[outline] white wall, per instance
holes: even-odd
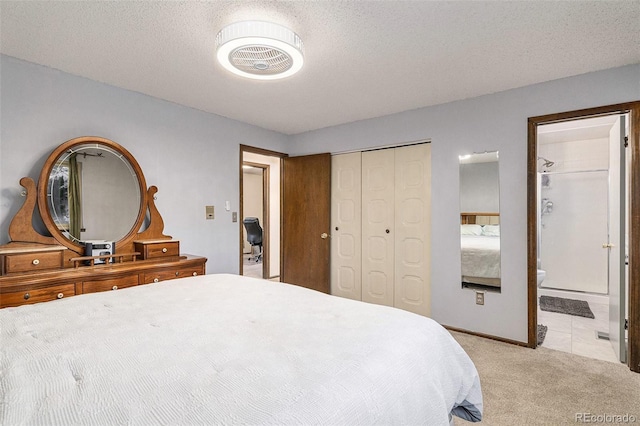
[[[432,143],[432,317],[443,324],[523,342],[527,341],[527,204],[527,117],[542,115],[631,101],[640,99],[640,64],[627,66],[534,85],[461,101],[424,108],[301,134],[293,137],[290,152],[297,154],[324,152],[334,153],[412,141],[430,139]],[[459,206],[459,187],[458,156],[467,152],[500,151],[500,192],[502,267],[502,293],[486,293],[484,306],[476,305],[472,291],[460,289]]]
[[[554,162],[553,166],[544,169],[550,172],[569,172],[602,169],[606,170],[609,166],[609,138],[595,138],[595,139],[539,144],[538,149],[538,155]],[[542,166],[542,160],[537,163]]]
[[[122,145],[134,155],[145,174],[147,186],[156,185],[158,189],[156,204],[164,219],[165,233],[181,241],[181,251],[208,257],[207,272],[238,272],[239,232],[240,221],[232,224],[231,213],[239,210],[239,145],[243,143],[286,153],[287,136],[250,125],[86,79],[3,55],[0,59],[0,129],[0,244],[7,243],[9,223],[23,202],[19,180],[23,175],[37,179],[46,158],[59,144],[76,137],[90,135],[105,137]],[[215,220],[205,220],[205,205],[217,206]],[[225,200],[231,201],[231,211],[224,211]]]

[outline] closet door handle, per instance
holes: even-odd
[[[322,233],[321,236],[322,239],[324,239],[328,238],[328,234],[326,233]]]
[[[605,243],[607,244],[602,244],[602,248],[610,248],[608,249],[615,247],[614,244],[608,243],[609,244]]]
[[[388,234],[391,232],[389,231],[391,230],[387,229],[384,231]]]

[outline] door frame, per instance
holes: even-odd
[[[263,168],[263,268],[263,278],[269,278],[270,274],[270,238],[269,234],[270,206],[270,199],[264,197],[269,197],[269,175],[268,177],[269,166],[267,165],[249,162],[244,161],[244,153],[250,153],[279,158],[281,163],[283,158],[288,157],[288,154],[256,147],[240,144],[239,149],[239,213],[240,219],[238,220],[239,244],[239,274],[243,276],[243,248],[244,244],[243,227],[242,221],[244,217],[243,194],[243,165],[248,164],[257,167]],[[282,226],[281,228],[279,238],[282,242]]]
[[[640,243],[640,207],[640,158],[640,101],[631,102],[533,117],[528,118],[527,175],[527,242],[528,334],[528,347],[536,349],[537,343],[537,203],[537,129],[539,125],[590,117],[618,114],[629,114],[629,131],[628,142],[631,165],[629,179],[629,210],[629,293],[627,301],[628,309],[628,341],[627,364],[632,371],[640,373]]]

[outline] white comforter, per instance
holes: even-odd
[[[109,292],[77,296],[57,301],[0,310],[1,341],[0,384],[3,400],[0,406],[0,424],[152,425],[233,424],[405,424],[446,425],[449,412],[480,415],[482,400],[477,372],[469,358],[448,332],[432,320],[400,310],[330,296],[295,286],[230,275],[207,275]]]
[[[489,278],[500,278],[500,237],[494,236],[480,236],[462,235],[461,240],[462,270],[462,276]]]

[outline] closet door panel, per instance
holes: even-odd
[[[331,294],[356,300],[361,300],[362,289],[361,284],[362,269],[361,250],[362,243],[361,224],[362,220],[361,197],[361,152],[337,155],[332,157],[332,173],[331,232]]]
[[[430,221],[431,201],[430,144],[419,144],[395,149],[395,228],[394,239],[395,253],[394,306],[406,310],[426,316],[430,315]]]
[[[394,306],[394,216],[395,212],[394,185],[394,149],[362,152],[362,281],[362,301],[390,306]]]

